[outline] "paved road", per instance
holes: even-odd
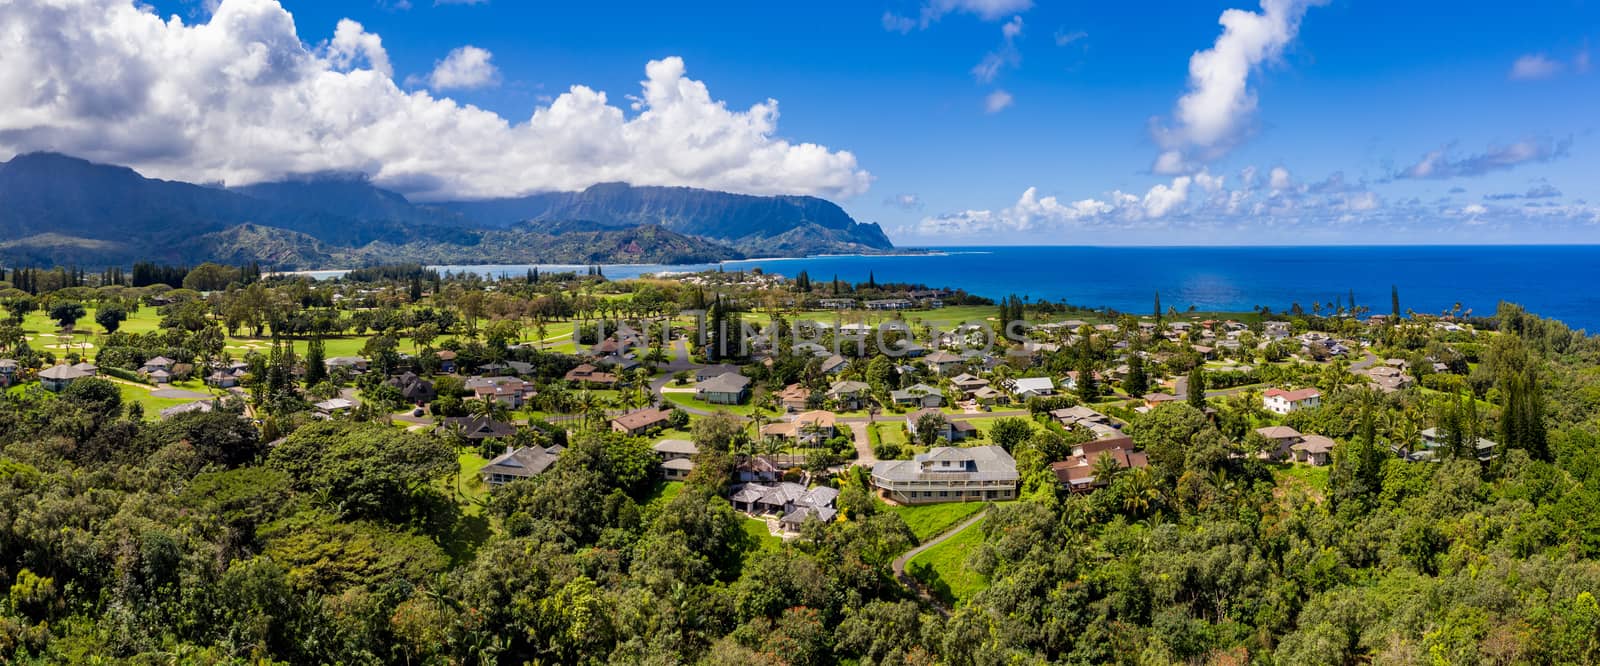
[[[1366,350],[1362,359],[1351,363],[1348,367],[1349,371],[1356,374],[1364,374],[1363,371],[1379,362],[1379,358],[1371,350]]]
[[[855,422],[848,425],[852,433],[854,447],[857,455],[854,464],[870,468],[877,461],[872,451],[866,423]]]
[[[949,617],[949,609],[917,580],[905,571],[910,561],[922,553],[971,527],[986,516],[988,510],[986,506],[958,525],[940,534],[903,554],[892,562],[892,570],[896,579],[921,598],[930,603],[942,616]]]

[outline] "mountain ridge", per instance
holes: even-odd
[[[763,256],[893,252],[893,245],[875,223],[858,223],[834,203],[814,197],[744,195],[682,187],[636,187],[621,183],[601,183],[578,192],[560,192],[482,201],[415,203],[357,173],[332,172],[294,176],[279,181],[227,187],[148,178],[127,167],[101,164],[57,153],[27,153],[0,164],[0,262],[37,264],[111,265],[146,259],[182,263],[212,260],[257,261],[274,267],[313,268],[328,262],[379,262],[394,259],[432,263],[538,263],[694,263]]]

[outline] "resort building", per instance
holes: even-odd
[[[969,448],[937,447],[910,460],[880,461],[872,467],[872,483],[888,498],[903,504],[922,504],[944,502],[1012,500],[1016,498],[1019,476],[1014,459],[1000,446],[983,446]]]

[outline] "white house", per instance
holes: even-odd
[[[1035,397],[1047,397],[1055,394],[1055,386],[1052,379],[1045,377],[1032,377],[1028,378],[1018,378],[1013,381],[1013,391],[1018,398],[1024,400]]]
[[[1320,403],[1320,391],[1314,388],[1310,388],[1288,391],[1282,389],[1274,388],[1264,392],[1262,397],[1264,409],[1280,415],[1285,415],[1298,410],[1318,407]]]

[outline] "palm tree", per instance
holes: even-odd
[[[1145,514],[1159,505],[1161,495],[1153,477],[1146,468],[1134,468],[1126,477],[1126,487],[1123,499],[1124,509],[1127,513],[1137,516]]]
[[[1120,474],[1122,468],[1114,456],[1107,452],[1102,452],[1094,461],[1091,468],[1095,484],[1099,486],[1109,486]]]

